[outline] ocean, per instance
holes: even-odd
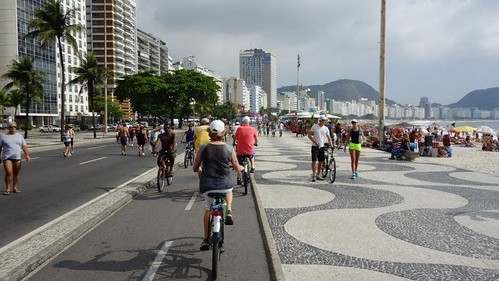
[[[448,123],[450,124],[455,122],[455,126],[464,126],[466,125],[471,126],[476,128],[480,126],[487,126],[493,129],[497,132],[499,132],[499,120],[495,119],[497,120],[465,120],[442,122],[446,124]]]

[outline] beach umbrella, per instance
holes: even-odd
[[[450,131],[457,132],[472,132],[476,130],[476,128],[469,126],[457,126],[459,127],[455,127],[450,130]]]
[[[481,126],[476,129],[476,131],[477,133],[488,134],[494,135],[495,133],[495,131],[491,128],[487,126]]]

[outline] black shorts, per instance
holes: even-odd
[[[312,146],[311,151],[312,161],[315,161],[324,162],[325,158],[325,151],[326,147],[323,147],[319,148],[315,146]]]

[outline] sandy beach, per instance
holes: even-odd
[[[495,151],[481,151],[481,144],[478,144],[474,147],[466,147],[453,145],[453,157],[448,158],[432,157],[420,157],[416,158],[415,162],[422,163],[443,164],[468,170],[480,172],[497,176],[499,176],[499,152]]]

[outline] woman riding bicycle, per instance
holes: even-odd
[[[205,205],[205,209],[203,218],[204,238],[199,250],[209,250],[210,246],[209,233],[209,210],[213,199],[208,196],[208,191],[216,190],[222,193],[226,193],[227,209],[225,224],[229,225],[233,225],[232,210],[232,191],[231,164],[236,171],[242,171],[243,167],[239,164],[235,153],[232,147],[223,142],[225,127],[224,123],[218,119],[210,123],[209,129],[210,141],[200,147],[196,155],[193,167],[193,172],[198,172],[200,181],[199,182],[200,192],[204,193]]]
[[[166,124],[164,127],[165,132],[160,134],[156,140],[153,146],[153,154],[155,153],[155,149],[157,146],[158,142],[161,143],[161,149],[158,156],[157,161],[158,166],[160,166],[167,156],[169,158],[170,168],[170,173],[173,173],[173,168],[175,159],[175,155],[176,135],[171,128],[170,124]]]

